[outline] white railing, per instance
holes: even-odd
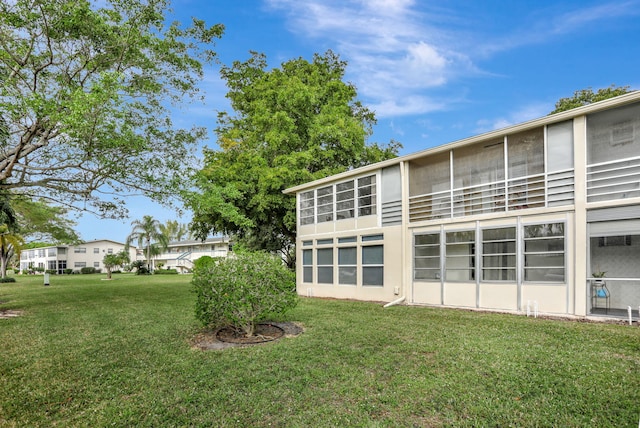
[[[575,182],[573,169],[551,173],[532,175],[520,178],[499,181],[449,190],[413,196],[409,198],[409,221],[413,222],[476,215],[497,212],[511,211],[549,206],[571,205],[574,201]]]
[[[634,197],[640,197],[640,156],[637,157],[589,165],[587,168],[587,202],[595,202],[629,198]]]

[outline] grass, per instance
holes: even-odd
[[[0,284],[0,309],[23,310],[24,316],[0,321],[0,426],[154,426],[284,426],[351,426],[374,427],[400,426],[637,427],[640,410],[640,328],[621,325],[569,322],[437,308],[399,306],[386,309],[374,303],[302,299],[298,307],[280,320],[299,321],[305,328],[305,334],[259,346],[212,351],[192,350],[189,341],[200,328],[194,318],[194,296],[190,291],[189,276],[147,276],[115,275],[113,281],[103,281],[104,275],[52,276],[50,287],[43,287],[42,276],[18,277],[18,283]]]

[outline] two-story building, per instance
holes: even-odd
[[[629,306],[637,312],[640,301],[640,91],[625,95],[310,182],[284,191],[297,196],[297,291],[303,295],[518,312],[536,309],[542,313],[583,316],[600,314],[625,315]]]
[[[157,266],[160,262],[163,266],[163,269],[175,269],[182,273],[191,271],[193,269],[194,261],[203,256],[218,257],[226,257],[231,249],[228,237],[214,237],[204,240],[206,241],[195,240],[173,241],[168,244],[167,249],[160,254],[154,257],[154,265]]]
[[[110,254],[116,254],[125,249],[125,244],[116,241],[108,240],[95,240],[76,245],[59,245],[26,250],[23,250],[20,255],[20,272],[25,273],[36,268],[55,271],[59,274],[63,274],[67,268],[73,271],[79,271],[84,267],[93,267],[97,269],[104,269],[103,260],[105,255]],[[136,260],[136,247],[130,247],[128,251],[131,260]]]

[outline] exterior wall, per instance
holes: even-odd
[[[391,301],[404,296],[408,304],[433,305],[520,312],[536,309],[542,313],[584,316],[596,313],[592,294],[594,263],[603,263],[620,277],[606,281],[615,291],[607,300],[606,312],[631,305],[640,305],[640,274],[635,270],[640,234],[640,91],[609,100],[345,173],[287,190],[298,195],[298,215],[305,209],[306,221],[298,227],[298,290],[301,295]],[[318,240],[331,240],[334,249],[340,248],[336,242],[342,237],[367,235],[373,233],[383,234],[384,250],[384,287],[344,286],[333,280],[324,285],[309,275],[310,269],[317,270]],[[307,196],[304,207],[300,195],[333,185],[336,195],[341,182],[375,173],[378,181],[378,207],[376,215],[329,221],[313,221],[310,212],[317,208]],[[592,253],[594,260],[589,260],[590,236],[612,236],[618,239],[625,234],[627,245]],[[393,190],[395,182],[384,182],[385,171],[400,175],[398,197]],[[605,222],[631,221],[632,230],[618,229]],[[401,213],[396,220],[388,214],[393,206],[400,206]],[[339,269],[337,255],[334,250],[332,267],[335,279]],[[303,261],[305,249],[313,254],[313,263]],[[507,238],[488,238],[502,232]],[[362,269],[362,261],[359,257],[356,268]],[[327,215],[325,199],[322,214]]]

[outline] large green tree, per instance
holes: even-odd
[[[559,99],[555,105],[555,109],[548,114],[553,114],[569,110],[596,102],[615,97],[630,92],[630,87],[628,86],[617,87],[616,85],[611,85],[610,87],[598,89],[595,93],[591,88],[589,88],[578,90],[574,92],[573,96]]]
[[[227,95],[234,113],[219,112],[216,131],[219,148],[204,150],[205,166],[197,176],[196,185],[199,191],[186,195],[187,205],[194,213],[192,227],[196,235],[203,239],[212,232],[232,235],[250,248],[281,252],[291,267],[294,262],[293,248],[296,226],[295,198],[281,194],[285,188],[396,156],[400,145],[392,141],[389,145],[367,144],[376,116],[357,100],[356,88],[343,80],[347,64],[331,51],[315,55],[311,61],[300,58],[285,62],[279,68],[267,69],[266,56],[254,52],[249,60],[222,67],[221,74],[229,89]]]
[[[171,122],[170,105],[197,96],[197,84],[203,74],[203,64],[214,60],[213,43],[224,32],[221,25],[207,27],[203,21],[194,19],[190,26],[167,22],[169,7],[168,0],[12,0],[0,2],[0,134],[0,189],[17,189],[34,197],[46,197],[59,203],[112,217],[126,214],[123,197],[132,192],[160,199],[180,187],[184,171],[190,167],[197,141],[205,134],[203,128],[179,129]]]

